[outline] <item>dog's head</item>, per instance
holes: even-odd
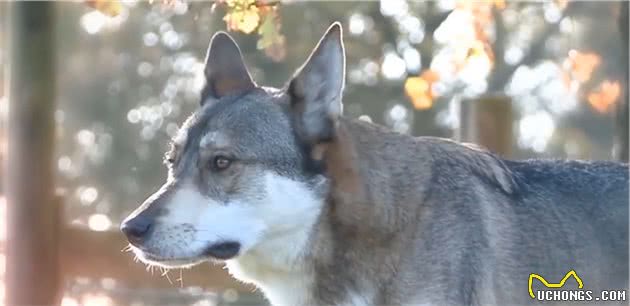
[[[229,260],[250,252],[273,252],[273,248],[297,249],[303,244],[323,205],[329,185],[320,162],[311,157],[311,148],[318,144],[332,140],[341,111],[341,100],[344,83],[345,60],[341,26],[336,22],[328,30],[305,63],[282,89],[260,87],[252,79],[243,61],[239,48],[229,35],[222,32],[215,34],[210,43],[205,64],[206,85],[201,95],[201,105],[192,116],[188,118],[172,142],[172,147],[166,158],[169,171],[166,183],[125,220],[121,227],[139,258],[148,263],[171,267],[192,265],[207,260]]]

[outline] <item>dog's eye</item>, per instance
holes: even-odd
[[[213,168],[220,171],[220,170],[224,170],[228,168],[231,164],[232,161],[228,158],[224,156],[218,156],[214,158],[213,163]]]

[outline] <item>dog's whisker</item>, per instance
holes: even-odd
[[[121,248],[121,252],[128,252],[132,251],[132,247],[131,244],[129,244],[126,246],[122,249]]]
[[[179,270],[180,274],[179,278],[177,280],[180,284],[180,288],[183,288],[184,287],[183,276],[183,269],[180,268]]]
[[[172,286],[173,284],[173,283],[168,273],[169,273],[169,269],[160,267],[160,269],[162,272],[161,276],[165,277]]]

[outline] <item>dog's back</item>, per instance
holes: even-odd
[[[568,271],[575,270],[585,283],[585,289],[592,290],[599,294],[599,290],[614,289],[628,289],[628,167],[619,163],[598,161],[591,162],[577,161],[535,161],[508,162],[508,166],[512,172],[520,189],[512,204],[513,209],[518,217],[516,227],[521,231],[519,237],[522,242],[519,252],[518,260],[528,264],[521,269],[537,269],[532,271],[522,270],[520,274],[537,273],[554,282],[561,280]]]

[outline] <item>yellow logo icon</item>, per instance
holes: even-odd
[[[572,276],[577,281],[579,290],[583,288],[583,283],[581,279],[574,270],[569,271],[559,283],[550,283],[545,280],[542,276],[533,273],[529,275],[528,285],[530,297],[535,300],[535,295],[532,288],[533,279],[535,278],[539,280],[545,287],[550,288],[562,288],[567,280]]]

